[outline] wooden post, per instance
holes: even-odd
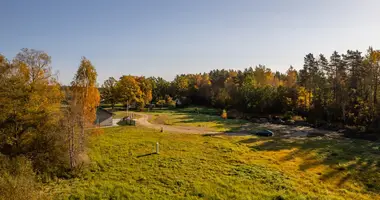
[[[156,154],[159,154],[159,143],[157,141],[156,146]]]

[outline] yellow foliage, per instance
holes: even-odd
[[[100,94],[96,86],[96,82],[97,74],[95,69],[91,62],[85,58],[82,58],[81,65],[80,65],[76,74],[75,79],[72,85],[73,97],[75,108],[82,119],[82,124],[92,125],[96,118],[96,110],[100,102]]]
[[[292,68],[294,67],[290,67],[287,71],[286,74],[287,76],[286,77],[285,86],[291,88],[289,87],[294,87],[296,85],[297,81],[297,71]]]
[[[226,110],[223,110],[223,112],[221,116],[223,119],[227,119],[227,114]]]
[[[97,88],[95,87],[89,87],[88,90],[87,97],[84,101],[84,113],[85,119],[87,123],[91,123],[96,120],[96,110],[99,105],[100,101],[100,94]]]
[[[299,107],[303,107],[307,109],[309,109],[311,104],[311,100],[313,96],[312,92],[307,90],[305,87],[298,87],[297,89],[298,95],[297,104]]]
[[[120,98],[120,100],[123,104],[128,105],[132,104],[134,102],[142,102],[143,100],[142,101],[143,92],[142,92],[138,82],[135,77],[128,75],[130,76],[122,76],[117,84],[117,88]]]

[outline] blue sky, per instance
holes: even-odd
[[[32,48],[45,51],[52,56],[54,70],[59,70],[59,81],[66,84],[71,81],[82,57],[85,56],[92,61],[98,72],[98,80],[100,84],[110,76],[117,78],[124,74],[152,76],[161,76],[169,80],[173,79],[176,74],[185,73],[207,72],[212,69],[223,68],[240,69],[261,64],[284,73],[290,64],[298,69],[302,67],[304,55],[308,53],[324,53],[328,58],[335,49],[342,53],[348,49],[358,49],[364,52],[370,45],[380,49],[380,0],[270,0],[266,1],[220,0],[149,0],[132,1],[122,0],[68,0],[62,1],[40,0],[27,1],[15,0],[2,0],[0,4],[0,52],[11,60],[21,48]]]

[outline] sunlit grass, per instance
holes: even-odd
[[[168,125],[184,126],[203,127],[216,131],[235,131],[240,129],[242,125],[243,125],[249,122],[245,120],[235,119],[223,119],[218,115],[218,111],[214,109],[199,107],[195,108],[194,106],[189,108],[179,109],[170,110],[166,109],[163,110],[157,109],[151,112],[146,112],[151,116],[149,120],[152,123]],[[211,113],[215,115],[203,114],[204,113]]]
[[[379,199],[379,185],[376,181],[379,177],[378,161],[379,153],[376,144],[360,141],[313,139],[303,140],[283,140],[279,138],[260,138],[253,136],[236,137],[224,136],[200,136],[202,135],[160,133],[153,130],[136,127],[116,127],[104,129],[104,133],[90,138],[88,150],[92,163],[79,178],[58,181],[47,186],[57,199],[197,199],[345,199]],[[160,142],[160,155],[153,154],[156,142]]]
[[[114,111],[113,114],[113,118],[116,119],[120,119],[128,116],[132,114],[134,115],[134,119],[135,117],[136,119],[141,117],[141,115],[137,114],[139,113],[128,111],[130,112],[124,111]]]

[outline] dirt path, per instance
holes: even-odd
[[[224,135],[235,136],[252,135],[252,130],[263,129],[268,129],[274,131],[276,136],[288,138],[304,138],[309,137],[313,135],[316,136],[329,137],[334,138],[341,137],[341,134],[333,131],[329,131],[317,129],[309,127],[297,126],[282,125],[266,123],[262,124],[249,123],[242,125],[241,130],[234,132],[223,132],[213,131],[209,129],[200,127],[181,126],[177,126],[157,124],[153,124],[148,121],[150,115],[139,113],[142,117],[136,120],[138,125],[144,126],[158,130],[161,130],[162,127],[164,131],[171,132],[187,133],[196,134],[222,134]]]
[[[222,132],[220,132],[212,131],[208,129],[199,127],[195,127],[179,126],[164,125],[158,124],[153,124],[148,121],[149,115],[140,113],[138,114],[142,116],[143,117],[136,119],[137,124],[143,126],[159,130],[161,130],[162,127],[164,131],[173,132],[187,133],[198,134],[217,134]]]

